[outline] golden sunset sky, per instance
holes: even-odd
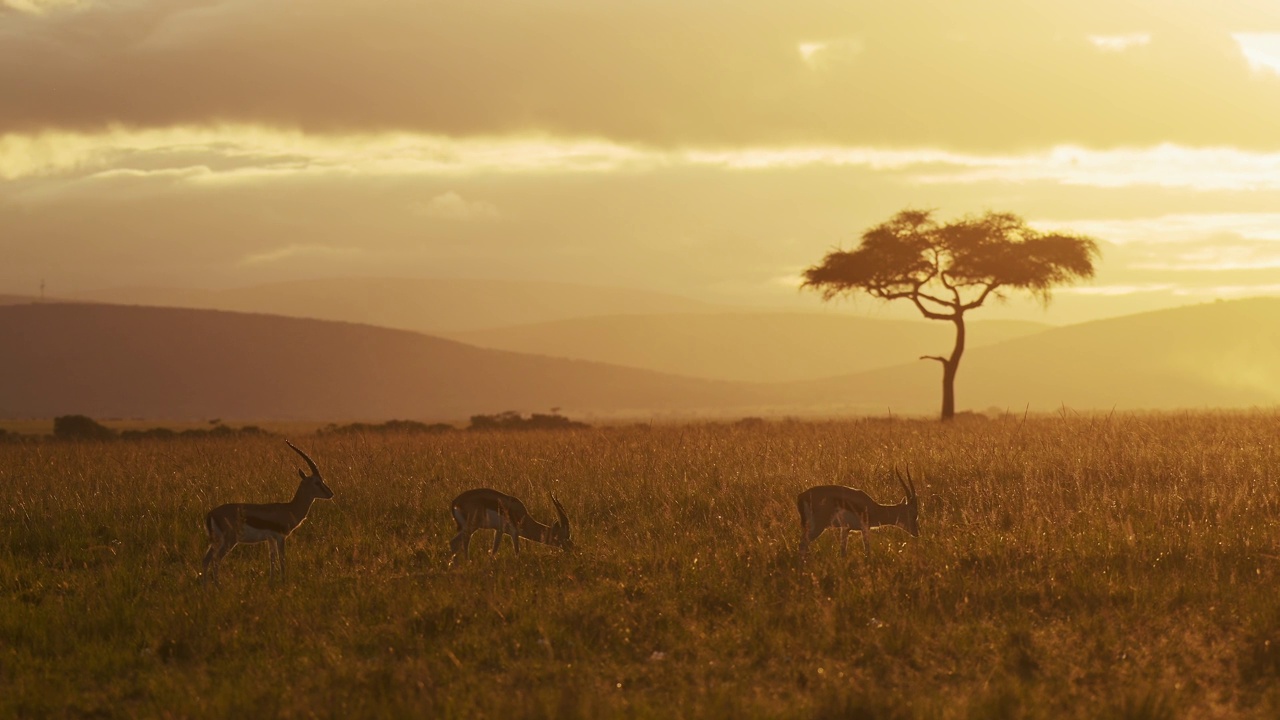
[[[352,276],[519,278],[641,288],[754,307],[823,308],[816,293],[796,291],[800,271],[905,206],[937,208],[944,219],[992,209],[1022,213],[1034,226],[1089,233],[1103,242],[1097,281],[1060,292],[1047,313],[1028,299],[984,310],[982,315],[1066,322],[1215,299],[1280,294],[1280,3],[1275,0],[790,0],[343,0],[0,0],[0,292],[57,295],[130,285],[219,288],[295,279]],[[854,310],[888,313],[863,300]]]

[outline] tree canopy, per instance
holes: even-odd
[[[1003,299],[1010,290],[1027,291],[1044,305],[1050,301],[1052,287],[1092,277],[1099,247],[1093,238],[1065,233],[1046,233],[1031,228],[1016,214],[990,212],[940,225],[934,218],[932,211],[908,209],[863,233],[860,245],[852,250],[832,250],[821,263],[805,270],[803,287],[818,289],[826,301],[840,295],[862,292],[883,300],[910,299],[927,319],[951,321],[956,329],[955,343],[950,356],[932,355],[920,358],[940,361],[943,367],[942,420],[952,419],[955,409],[954,382],[965,347],[964,313],[981,306],[992,296]]]
[[[825,299],[860,291],[882,300],[911,299],[926,317],[951,320],[955,315],[980,306],[990,297],[1004,298],[1009,290],[1026,290],[1043,303],[1048,303],[1052,287],[1093,277],[1098,248],[1096,241],[1084,236],[1062,233],[1047,233],[1033,230],[1016,214],[992,212],[939,225],[931,211],[907,209],[863,233],[860,245],[852,250],[833,250],[819,263],[804,272],[804,287],[818,289]]]

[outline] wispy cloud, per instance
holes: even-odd
[[[1150,44],[1152,37],[1150,33],[1135,33],[1122,35],[1091,35],[1087,38],[1094,46],[1101,50],[1111,52],[1121,52],[1136,47],[1140,47]]]
[[[90,4],[89,0],[0,0],[0,8],[6,8],[33,15],[42,15],[53,12],[65,10],[75,10],[87,8]]]
[[[500,215],[498,208],[493,203],[477,200],[467,200],[456,192],[450,191],[431,198],[429,201],[416,203],[412,209],[414,213],[422,216],[455,221],[486,221],[498,219]]]
[[[343,259],[358,255],[362,253],[361,249],[305,244],[292,244],[264,252],[246,255],[241,260],[241,265],[263,265],[304,258]]]
[[[1057,291],[1064,294],[1113,297],[1141,294],[1167,292],[1175,290],[1177,286],[1172,283],[1150,283],[1146,284],[1121,284],[1071,287],[1063,288]]]
[[[1252,284],[1220,285],[1181,287],[1173,291],[1173,295],[1185,297],[1239,298],[1263,296],[1280,294],[1280,284],[1272,283]]]
[[[1280,188],[1280,153],[1251,152],[1228,147],[1208,148],[1162,144],[1150,147],[1093,150],[1074,146],[1060,146],[1044,152],[1015,155],[960,155],[937,171],[920,175],[919,182],[938,184],[1000,182],[1013,183],[1043,181],[1072,185],[1112,188],[1143,186],[1205,190],[1267,190]]]
[[[1233,36],[1250,65],[1255,71],[1276,73],[1280,75],[1280,33],[1238,33]]]
[[[797,46],[798,53],[803,63],[811,69],[816,70],[834,67],[840,63],[852,60],[864,51],[863,41],[856,38],[843,38],[843,39],[801,42]]]
[[[1257,213],[1180,213],[1125,219],[1074,219],[1067,221],[1042,220],[1036,224],[1047,229],[1072,230],[1099,237],[1115,244],[1141,244],[1154,243],[1164,246],[1210,242],[1219,243],[1225,240],[1247,238],[1263,241],[1280,241],[1280,213],[1261,212]]]
[[[523,135],[461,138],[403,133],[319,135],[253,126],[218,126],[139,130],[117,128],[97,133],[54,132],[0,135],[0,180],[83,177],[97,173],[121,171],[153,172],[184,167],[208,167],[210,172],[191,176],[191,183],[250,183],[309,176],[454,176],[641,172],[685,168],[713,168],[735,171],[760,171],[814,167],[851,167],[905,173],[907,181],[927,185],[1042,182],[1108,188],[1143,186],[1200,190],[1280,190],[1280,152],[1253,152],[1232,148],[1210,148],[1170,145],[1102,150],[1065,146],[1017,154],[960,153],[936,148],[906,148],[819,146],[657,149],[595,139]]]
[[[0,135],[0,180],[94,172],[109,168],[153,169],[173,160],[185,161],[195,155],[210,160],[207,164],[217,168],[211,180],[235,181],[301,175],[373,175],[377,176],[560,173],[604,172],[647,167],[665,160],[662,154],[599,140],[517,136],[486,138],[465,138],[397,133],[341,135],[317,135],[253,126],[214,126],[135,130],[116,128],[99,133],[50,132]]]
[[[1153,259],[1131,263],[1130,267],[1134,269],[1151,270],[1206,272],[1269,270],[1280,268],[1280,244],[1271,243],[1266,247],[1260,247],[1255,243],[1244,243],[1232,244],[1230,240],[1215,239],[1212,246],[1207,245],[1188,252],[1181,252],[1168,255],[1163,254]]]

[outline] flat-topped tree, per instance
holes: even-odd
[[[824,300],[861,292],[885,301],[904,299],[912,301],[925,318],[952,322],[956,329],[954,348],[949,356],[921,356],[943,364],[942,421],[951,420],[955,411],[954,381],[965,346],[964,314],[983,305],[990,297],[1004,299],[1009,291],[1026,291],[1047,307],[1053,287],[1092,277],[1099,252],[1096,240],[1082,235],[1040,232],[1028,227],[1019,215],[992,212],[939,225],[931,211],[907,209],[863,233],[859,246],[851,251],[835,250],[804,272],[804,287],[820,290]]]

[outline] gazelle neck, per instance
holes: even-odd
[[[908,524],[910,505],[909,501],[893,505],[873,505],[868,508],[868,518],[873,526],[900,526],[905,528]]]
[[[300,519],[306,516],[313,502],[317,499],[315,495],[304,491],[305,485],[300,485],[293,498],[288,504],[295,517]]]
[[[520,528],[520,537],[545,544],[552,544],[553,540],[550,526],[539,522],[530,516],[526,516]]]

